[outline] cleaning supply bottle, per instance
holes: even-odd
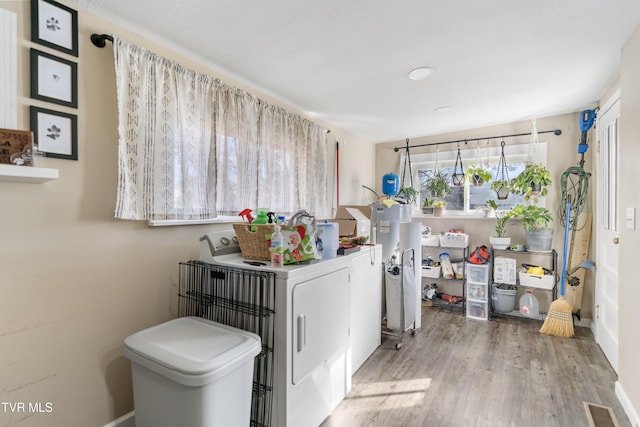
[[[525,294],[522,295],[519,302],[520,312],[523,316],[528,317],[539,318],[539,304],[537,298],[533,295],[531,290],[526,290]]]
[[[273,267],[283,267],[283,257],[284,243],[280,225],[274,225],[274,231],[271,237],[271,241],[270,252],[271,262]]]
[[[267,210],[265,209],[259,209],[256,217],[253,221],[252,224],[267,224],[269,219],[267,215]]]

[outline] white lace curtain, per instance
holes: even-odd
[[[302,209],[320,217],[328,217],[331,212],[331,200],[327,131],[305,119],[268,104],[241,90],[230,87],[218,80],[184,68],[177,64],[113,36],[119,117],[118,182],[116,218],[137,220],[190,219],[208,219],[218,215],[235,215],[245,208],[267,208],[276,212],[289,213]]]

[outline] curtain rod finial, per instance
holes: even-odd
[[[111,35],[105,34],[95,34],[95,33],[90,36],[91,41],[96,47],[103,48],[106,46],[106,42],[107,40],[113,42],[113,38]]]

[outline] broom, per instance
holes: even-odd
[[[541,333],[549,335],[567,338],[574,336],[574,328],[572,314],[572,306],[564,297],[565,280],[567,264],[568,238],[570,222],[571,200],[571,196],[567,197],[565,228],[562,271],[559,298],[551,303],[547,316],[540,330]]]

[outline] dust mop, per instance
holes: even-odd
[[[563,255],[563,260],[559,298],[551,303],[547,316],[540,330],[541,333],[549,335],[568,338],[574,336],[574,329],[572,313],[572,306],[564,297],[565,280],[567,265],[568,238],[569,234],[571,205],[571,196],[567,196],[564,242]]]

